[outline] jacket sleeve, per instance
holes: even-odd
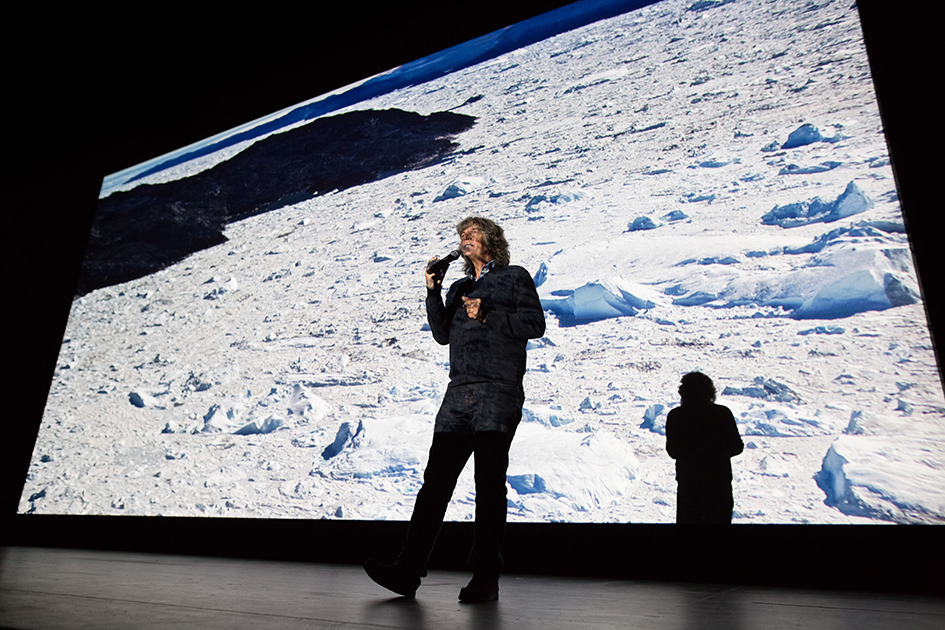
[[[460,296],[465,294],[464,283],[458,281],[450,287],[444,305],[441,288],[427,289],[427,294],[425,302],[427,312],[428,322],[435,341],[441,345],[449,344],[451,324],[460,301]]]
[[[727,407],[723,407],[727,413],[724,426],[725,431],[724,442],[725,454],[729,457],[737,456],[743,452],[744,446],[742,439],[738,431],[737,424],[732,413]]]
[[[428,322],[434,338],[441,345],[446,345],[449,341],[450,318],[446,317],[446,311],[441,293],[441,289],[438,287],[433,289],[427,289],[427,294],[425,302],[427,313]]]
[[[545,332],[545,321],[544,312],[533,280],[526,270],[519,267],[513,285],[513,298],[514,310],[509,310],[494,308],[486,303],[487,313],[485,325],[495,332],[500,333],[510,338],[524,341],[541,337]]]
[[[680,452],[679,437],[676,428],[676,420],[673,413],[674,410],[670,410],[667,419],[665,427],[666,445],[666,450],[671,459],[677,459],[681,453]]]

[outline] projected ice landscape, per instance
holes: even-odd
[[[533,273],[547,315],[547,336],[530,343],[524,418],[513,444],[508,481],[511,521],[669,523],[675,519],[675,479],[662,431],[682,373],[698,369],[715,378],[720,402],[733,410],[747,448],[734,462],[735,523],[945,523],[945,402],[880,120],[855,7],[850,1],[665,1],[562,33],[433,80],[370,98],[315,121],[234,145],[106,190],[99,213],[127,218],[93,232],[81,296],[75,299],[20,506],[21,513],[407,520],[420,484],[436,411],[448,381],[448,349],[435,344],[425,323],[423,263],[456,247],[455,223],[470,214],[491,217],[508,232],[513,261]],[[472,520],[474,497],[471,464],[461,478],[446,518]],[[306,156],[334,132],[350,153],[342,167]],[[185,233],[190,243],[167,255],[140,243]],[[296,174],[330,171],[317,185]],[[445,284],[460,276],[454,264]]]

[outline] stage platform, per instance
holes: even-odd
[[[0,568],[0,627],[23,629],[48,629],[267,628],[338,630],[369,628],[410,629],[623,629],[800,629],[945,628],[945,600],[933,597],[698,584],[519,575],[504,575],[500,583],[500,601],[483,604],[459,604],[456,596],[470,576],[463,573],[433,571],[413,599],[399,598],[372,583],[359,566],[300,563],[22,547],[3,547]]]

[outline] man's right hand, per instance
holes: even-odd
[[[436,289],[441,287],[446,272],[438,274],[431,274],[425,270],[424,275],[425,275],[426,285],[428,289]],[[433,263],[440,259],[435,256],[428,261],[426,268],[430,268],[428,267]]]

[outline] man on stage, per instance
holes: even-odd
[[[450,286],[444,305],[440,289],[445,271],[425,274],[427,290],[426,305],[429,324],[436,342],[450,345],[450,382],[435,421],[434,435],[422,487],[418,494],[403,551],[392,565],[383,565],[372,559],[365,564],[365,570],[376,583],[409,598],[418,589],[458,477],[470,456],[474,455],[476,498],[475,538],[469,561],[474,577],[459,593],[460,601],[470,603],[497,600],[507,513],[506,480],[510,444],[521,417],[524,395],[522,383],[526,367],[526,341],[543,336],[545,329],[544,313],[532,278],[523,267],[509,265],[508,243],[501,227],[486,218],[468,217],[457,225],[466,277]]]

